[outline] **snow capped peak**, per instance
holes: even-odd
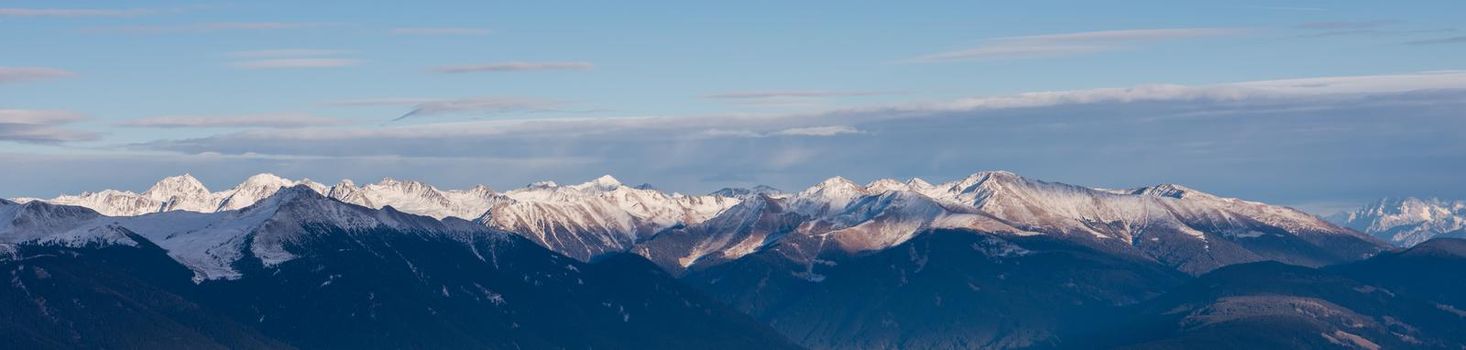
[[[581,184],[571,186],[571,187],[582,190],[589,190],[610,191],[615,190],[624,186],[620,181],[610,175],[604,175],[602,176]]]
[[[836,176],[827,179],[811,187],[810,189],[842,188],[861,188],[860,185],[853,181],[841,176]]]
[[[864,186],[869,191],[878,193],[882,192],[903,191],[912,189],[905,183],[898,180],[890,179],[879,179]]]
[[[792,205],[795,211],[808,216],[818,217],[844,210],[850,203],[863,196],[868,194],[867,188],[843,177],[836,176],[826,180],[795,195],[796,199]]]
[[[270,186],[279,187],[284,187],[289,186],[293,183],[291,181],[271,173],[261,173],[249,177],[242,183],[235,188],[252,187],[266,187]]]
[[[464,192],[471,195],[487,197],[497,193],[490,187],[485,185],[475,185]]]
[[[559,187],[559,184],[554,181],[545,180],[547,181],[540,181],[534,182],[527,186],[527,188],[548,188]]]
[[[991,188],[1004,183],[1011,184],[1027,180],[1014,173],[1005,171],[982,171],[970,175],[961,180],[955,182],[953,186],[957,189],[965,191],[970,191],[977,188]]]
[[[212,193],[199,181],[188,173],[182,175],[165,178],[161,180],[141,195],[158,203],[154,209],[161,211],[174,210],[207,211],[217,206],[216,196]]]
[[[1154,186],[1138,188],[1129,192],[1132,194],[1181,199],[1191,194],[1202,193],[1177,184],[1163,184]]]
[[[365,187],[372,188],[389,188],[397,191],[414,192],[423,192],[436,191],[436,188],[423,182],[411,180],[400,180],[388,177],[390,178],[385,178],[377,183],[368,185]]]
[[[281,189],[299,184],[317,191],[325,191],[324,186],[316,184],[312,187],[312,182],[304,181],[296,182],[268,173],[261,173],[248,178],[243,182],[224,194],[222,199],[215,211],[233,210],[246,207],[272,195]]]
[[[622,183],[611,175],[607,174],[592,180],[592,183],[603,186],[609,186],[613,187],[622,185]]]
[[[210,193],[208,189],[198,180],[190,174],[186,173],[182,175],[168,177],[159,181],[143,194],[151,198],[159,200],[166,200],[174,196],[201,196]]]
[[[249,207],[264,206],[268,206],[295,201],[306,201],[325,200],[327,199],[308,186],[303,184],[299,184],[280,189],[263,200],[253,204]]]
[[[1466,237],[1466,201],[1446,201],[1438,199],[1425,199],[1414,197],[1385,198],[1351,212],[1334,218],[1334,222],[1400,246],[1412,246],[1436,237]]]
[[[906,184],[914,188],[927,188],[934,187],[934,185],[927,181],[919,177],[915,177],[908,180]]]
[[[753,197],[768,195],[778,195],[783,192],[779,189],[763,185],[758,185],[751,188],[736,188],[728,187],[709,193],[712,196],[747,199]]]

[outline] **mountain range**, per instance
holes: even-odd
[[[1412,197],[1386,198],[1352,211],[1340,213],[1329,217],[1332,222],[1370,235],[1398,246],[1412,246],[1437,237],[1466,238],[1466,200],[1447,201],[1438,199],[1423,199]]]
[[[1450,349],[1464,343],[1450,328],[1466,325],[1466,303],[1449,290],[1466,284],[1461,275],[1427,272],[1460,266],[1463,254],[1449,239],[1433,240],[1399,252],[1377,238],[1290,208],[1214,195],[1171,184],[1115,190],[1047,182],[994,170],[943,183],[888,179],[862,184],[836,177],[791,194],[770,188],[726,189],[706,195],[667,194],[649,186],[626,186],[608,175],[575,186],[543,182],[499,193],[484,186],[445,191],[420,182],[388,179],[360,187],[347,180],[331,186],[261,173],[228,190],[213,192],[188,175],[166,178],[143,193],[110,190],[46,199],[0,200],[0,263],[12,278],[2,336],[42,347],[140,347],[171,339],[190,347],[273,347],[678,348],[687,346],[849,348],[1087,348],[1086,343],[1113,346],[1220,348],[1246,344],[1359,347],[1400,345]],[[1268,343],[1275,338],[1230,338],[1280,324],[1302,343]],[[1420,276],[1417,281],[1390,274],[1396,267]],[[130,311],[92,317],[99,310]],[[1393,296],[1357,298],[1350,293]]]

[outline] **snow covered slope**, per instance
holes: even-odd
[[[9,251],[16,244],[29,243],[78,247],[101,245],[137,245],[136,241],[129,237],[127,231],[116,224],[104,221],[105,217],[94,211],[83,207],[51,204],[39,201],[32,201],[22,204],[0,199],[0,252]]]
[[[1340,214],[1329,218],[1336,223],[1363,232],[1396,245],[1406,247],[1412,246],[1436,237],[1449,237],[1466,238],[1466,200],[1446,201],[1437,199],[1408,198],[1383,199],[1354,211]]]
[[[1028,179],[1009,172],[979,172],[957,180],[936,184],[920,179],[901,180],[883,179],[862,185],[837,176],[796,193],[784,194],[767,187],[722,190],[713,195],[693,196],[662,192],[648,186],[629,187],[607,175],[575,186],[543,182],[499,194],[482,185],[463,190],[441,190],[421,182],[390,179],[361,187],[348,180],[329,187],[307,180],[295,181],[268,174],[255,175],[228,191],[210,192],[189,175],[167,178],[142,194],[113,190],[54,198],[48,202],[84,206],[108,215],[124,216],[163,212],[217,212],[247,207],[286,187],[298,185],[340,201],[378,209],[387,207],[436,218],[461,217],[491,228],[517,233],[553,250],[584,261],[610,253],[637,251],[673,269],[724,261],[782,244],[793,260],[809,262],[825,250],[857,253],[887,249],[931,229],[956,229],[1014,235],[1048,235],[1119,249],[1136,249],[1185,271],[1198,272],[1237,262],[1276,260],[1305,265],[1360,258],[1381,249],[1373,239],[1294,209],[1218,196],[1171,184],[1125,190],[1107,190]],[[745,201],[753,202],[736,210],[728,210]],[[652,243],[655,238],[677,243]]]
[[[0,243],[11,244],[29,243],[80,246],[95,244],[136,244],[129,235],[137,235],[167,251],[169,256],[193,270],[197,280],[238,278],[241,274],[236,267],[242,259],[253,258],[268,267],[295,258],[290,247],[323,232],[316,228],[348,232],[362,232],[380,229],[426,234],[457,239],[475,239],[503,234],[462,219],[439,220],[390,210],[378,210],[326,198],[306,184],[275,190],[271,195],[240,209],[206,213],[175,211],[124,217],[107,217],[82,207],[51,204],[37,201],[24,204],[0,203]]]
[[[674,271],[728,261],[760,250],[774,249],[790,260],[812,266],[823,253],[855,254],[886,249],[908,241],[920,233],[936,229],[958,229],[1006,235],[1048,235],[1102,247],[1110,251],[1141,253],[1182,271],[1199,273],[1230,264],[1271,259],[1305,265],[1317,265],[1362,258],[1381,250],[1381,244],[1368,237],[1294,209],[1212,195],[1176,185],[1163,185],[1120,191],[1096,189],[1024,178],[1008,172],[980,172],[959,180],[934,185],[919,179],[904,181],[884,179],[863,186],[843,178],[832,178],[786,198],[762,197],[763,204],[729,211],[707,222],[659,235],[636,250]],[[786,217],[784,210],[804,220],[796,225],[778,224],[750,230],[750,225],[769,222],[771,217]],[[728,232],[757,232],[748,237],[728,237]]]
[[[299,185],[330,198],[375,209],[390,207],[404,212],[442,219],[450,217],[479,221],[488,227],[517,232],[544,246],[582,260],[587,260],[605,253],[627,251],[630,246],[653,233],[671,227],[701,222],[738,203],[739,199],[713,195],[697,196],[664,193],[647,187],[628,187],[608,175],[583,184],[562,186],[547,181],[500,194],[483,185],[461,190],[441,190],[425,183],[387,178],[375,184],[359,186],[347,179],[329,187],[309,180],[290,180],[271,174],[256,174],[228,191],[211,192],[192,176],[186,174],[164,179],[142,194],[113,190],[53,198],[44,202],[87,207],[110,216],[132,216],[169,212],[213,213],[246,208],[286,188]]]
[[[281,178],[272,174],[260,174],[252,176],[230,190],[212,193],[200,182],[189,174],[164,178],[142,194],[109,189],[97,192],[88,192],[77,195],[64,195],[44,201],[48,203],[86,207],[108,216],[130,216],[169,211],[211,212],[243,208],[271,195],[280,189],[296,185],[305,185],[318,191],[324,191],[325,187],[309,180],[293,181]]]
[[[563,186],[550,182],[540,183],[503,193],[509,200],[498,203],[478,220],[489,226],[520,234],[558,252],[584,261],[608,253],[628,251],[634,244],[659,231],[676,226],[703,222],[739,203],[738,199],[718,196],[690,196],[674,193],[668,194],[654,190],[626,186],[608,175],[582,184]]]

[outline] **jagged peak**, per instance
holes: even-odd
[[[279,205],[295,202],[306,202],[329,199],[308,186],[303,184],[300,184],[281,188],[277,191],[264,199],[241,210],[248,210],[255,207]]]
[[[243,187],[256,187],[273,186],[286,187],[292,185],[292,182],[289,180],[271,173],[261,173],[249,177],[236,188]]]
[[[30,215],[57,216],[73,216],[77,215],[94,216],[99,216],[100,214],[89,208],[79,206],[54,204],[43,201],[31,201],[21,204],[19,204],[21,208],[21,212]]]
[[[608,191],[615,190],[624,186],[620,181],[610,175],[605,175],[580,184],[569,186],[570,187],[579,190],[585,191],[585,190]]]
[[[864,187],[871,190],[884,192],[889,191],[901,191],[910,189],[910,187],[905,183],[901,181],[893,179],[881,179],[870,182]]]
[[[110,189],[103,189],[105,190],[95,191],[96,192],[89,191],[83,192],[77,195],[72,196],[68,196],[64,195],[60,197],[79,197],[104,196],[135,196],[139,194],[129,191]]]
[[[411,190],[429,190],[427,189],[436,190],[435,187],[424,182],[413,180],[402,180],[389,177],[386,177],[377,183],[367,186],[397,188],[405,188]]]
[[[471,187],[465,191],[471,194],[483,196],[495,194],[496,193],[491,187],[484,185],[480,184]]]
[[[906,184],[912,187],[917,188],[927,188],[934,187],[933,184],[921,178],[917,177],[913,177],[906,182]]]
[[[144,195],[158,195],[188,193],[192,194],[197,193],[209,193],[209,189],[189,173],[185,173],[181,175],[166,177],[155,183]]]
[[[805,190],[805,193],[813,193],[830,189],[841,189],[864,190],[864,187],[853,181],[841,176],[836,176],[825,180]]]
[[[540,181],[534,182],[527,186],[527,188],[552,188],[559,187],[559,184],[554,181],[547,180],[545,181]]]
[[[335,185],[332,187],[351,188],[355,188],[357,187],[354,181],[350,179],[343,179],[340,181]]]
[[[592,182],[599,185],[612,186],[619,186],[623,184],[614,177],[608,174],[592,180]]]
[[[762,185],[758,185],[750,188],[736,187],[726,187],[710,193],[709,195],[722,197],[735,198],[743,198],[748,197],[780,194],[782,191],[773,187]]]
[[[996,189],[998,184],[1014,184],[1026,182],[1027,179],[1009,171],[998,170],[996,171],[983,171],[974,173],[954,183],[949,183],[953,190],[961,192],[965,192],[980,188]]]
[[[1161,184],[1159,185],[1138,188],[1130,191],[1131,194],[1140,195],[1174,198],[1181,199],[1190,194],[1198,192],[1192,189],[1176,184]]]

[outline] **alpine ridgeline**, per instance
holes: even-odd
[[[1381,200],[1353,211],[1338,214],[1330,217],[1331,221],[1343,226],[1360,231],[1398,246],[1409,247],[1437,237],[1466,238],[1466,200],[1446,201],[1438,199],[1422,199],[1411,197]]]
[[[175,323],[212,325],[188,328],[211,345],[333,347],[330,336],[362,331],[361,345],[372,347],[484,347],[791,346],[823,348],[971,348],[1080,347],[1091,342],[1116,345],[1177,344],[1204,348],[1215,331],[1124,333],[1103,327],[1124,323],[1160,327],[1187,322],[1161,310],[1180,304],[1220,308],[1293,305],[1290,301],[1225,299],[1208,289],[1247,281],[1231,275],[1290,276],[1288,270],[1232,267],[1282,263],[1317,274],[1340,275],[1334,268],[1385,255],[1386,242],[1290,208],[1218,196],[1171,184],[1120,190],[1093,188],[1035,180],[996,170],[942,183],[885,179],[863,184],[836,177],[791,194],[766,187],[723,189],[707,195],[668,194],[649,186],[627,186],[608,175],[576,186],[543,182],[499,193],[484,186],[444,191],[420,182],[389,179],[362,187],[346,180],[332,186],[262,174],[228,190],[213,193],[187,175],[166,179],[142,194],[112,190],[0,205],[0,252],[28,291],[43,283],[117,283],[107,286],[167,296],[178,303],[134,306],[154,313],[114,315],[108,322],[148,321],[126,317],[153,317]],[[1446,348],[1457,339],[1439,330],[1462,322],[1432,319],[1448,313],[1423,312],[1404,322],[1439,321],[1440,327],[1414,325],[1416,332],[1360,331],[1317,325],[1290,329],[1328,334],[1303,344],[1413,344],[1394,333]],[[66,332],[90,332],[89,323],[63,318],[81,315],[27,306],[17,311],[37,342],[70,342]],[[1346,309],[1382,324],[1415,316],[1367,309],[1398,304],[1338,302],[1335,306],[1299,309],[1333,312]],[[1430,284],[1415,304],[1464,308]],[[1393,288],[1362,275],[1347,275],[1329,288]],[[1267,329],[1267,314],[1228,329]],[[96,295],[81,299],[114,306],[116,295]],[[63,316],[59,324],[28,321],[48,313]],[[38,279],[65,271],[76,280]],[[1241,290],[1229,295],[1249,297],[1267,290]]]

